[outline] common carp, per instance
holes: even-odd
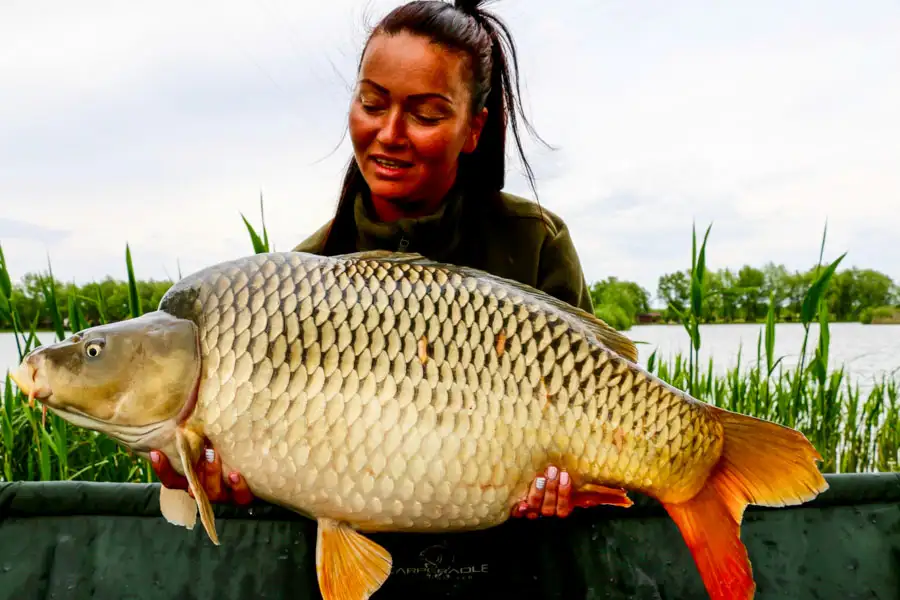
[[[173,284],[154,311],[130,320],[90,328],[27,355],[14,377],[19,389],[74,425],[103,432],[143,456],[157,448],[169,455],[194,494],[161,488],[161,512],[172,522],[192,527],[198,514],[211,541],[219,544],[212,509],[192,468],[207,437],[228,470],[239,470],[256,496],[317,521],[316,572],[324,599],[368,599],[390,577],[391,554],[364,534],[375,532],[465,531],[494,527],[506,521],[537,473],[553,463],[569,471],[574,491],[606,494],[608,504],[629,507],[628,490],[658,499],[678,526],[711,598],[752,598],[756,590],[750,562],[739,532],[746,505],[783,506],[804,503],[829,487],[815,463],[822,457],[803,435],[793,429],[709,405],[661,381],[638,365],[635,344],[598,318],[533,288],[470,268],[433,262],[419,255],[378,251],[327,257],[294,252],[258,254],[208,267]]]

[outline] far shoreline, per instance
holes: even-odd
[[[829,321],[829,325],[855,324],[867,326],[874,325],[900,325],[900,319],[886,318],[881,319],[874,319],[869,323],[863,323],[859,321]],[[708,325],[725,326],[754,325],[766,326],[765,320],[760,320],[756,321],[700,322],[700,326]],[[683,326],[680,322],[674,321],[670,322],[656,321],[651,322],[639,323],[634,323],[630,328],[639,327],[670,326]],[[35,334],[55,334],[55,330],[51,328],[35,330]],[[800,321],[789,321],[776,321],[775,325],[784,325],[788,324],[797,325],[803,325]],[[10,328],[0,328],[0,334],[5,333],[14,333],[15,331]],[[816,321],[810,325],[817,325]]]

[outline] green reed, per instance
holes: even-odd
[[[713,360],[709,360],[706,372],[701,373],[700,358],[701,338],[698,324],[704,315],[704,300],[712,294],[706,291],[705,270],[705,247],[710,230],[708,228],[698,255],[696,248],[696,232],[693,237],[691,294],[691,305],[687,310],[678,314],[690,338],[691,348],[687,362],[679,353],[667,362],[658,361],[655,351],[648,360],[649,370],[664,380],[711,404],[792,427],[804,433],[823,456],[822,470],[833,472],[900,471],[900,420],[898,398],[900,383],[892,376],[881,377],[864,398],[859,387],[848,380],[842,366],[829,370],[830,324],[825,294],[832,277],[846,252],[825,267],[822,263],[827,232],[827,225],[823,234],[815,277],[805,294],[800,315],[804,331],[799,360],[792,370],[781,368],[782,358],[774,355],[776,333],[774,296],[770,294],[766,323],[757,340],[756,359],[749,369],[742,369],[740,348],[737,364],[722,376],[714,375]],[[814,322],[818,327],[818,340],[811,360],[806,364],[811,326]]]
[[[712,358],[701,364],[702,339],[700,331],[705,299],[709,297],[705,276],[708,227],[698,252],[696,231],[693,236],[691,303],[680,316],[691,343],[687,356],[678,353],[664,361],[654,353],[647,359],[649,372],[711,404],[797,428],[806,434],[823,456],[822,470],[833,472],[900,471],[900,383],[893,377],[884,377],[865,395],[848,380],[843,368],[829,366],[829,319],[823,298],[832,274],[843,256],[821,269],[807,292],[801,316],[805,332],[799,363],[789,370],[775,354],[775,301],[771,296],[766,324],[758,339],[754,361],[744,368],[742,350],[738,355],[738,364],[721,376],[715,372]],[[0,384],[0,480],[74,480],[132,482],[154,481],[154,475],[146,460],[139,459],[106,436],[72,426],[48,412],[44,423],[40,407],[29,407],[26,398],[17,390],[7,374]],[[82,302],[97,305],[102,323],[106,323],[106,300],[98,290],[96,298],[68,295],[67,306],[70,323],[66,329],[61,315],[52,268],[41,282],[43,299],[52,323],[55,340],[63,340],[67,329],[74,332],[86,327]],[[13,300],[10,272],[0,244],[0,315],[12,322],[20,360],[36,345],[37,316],[30,325],[22,322]],[[131,318],[156,307],[143,307],[138,294],[130,247],[126,244],[125,263],[129,289],[128,304]],[[260,235],[242,214],[254,253],[270,251],[264,218]],[[818,325],[819,335],[810,363],[805,363],[812,323]],[[824,234],[819,263],[824,250]]]

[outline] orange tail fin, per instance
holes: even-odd
[[[746,549],[740,538],[740,526],[746,505],[777,506],[795,505],[811,500],[829,487],[815,463],[821,456],[800,432],[777,424],[711,407],[724,429],[724,444],[722,456],[701,491],[691,499],[683,503],[663,505],[678,527],[694,559],[707,591],[714,600],[744,600],[753,598],[756,588]]]

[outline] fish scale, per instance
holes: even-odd
[[[689,493],[706,475],[695,456],[717,457],[723,434],[699,404],[658,402],[665,396],[679,393],[635,375],[626,361],[592,340],[590,332],[503,282],[486,281],[450,267],[432,267],[416,263],[272,254],[214,267],[182,280],[168,292],[159,309],[197,321],[205,364],[194,415],[228,467],[240,471],[261,498],[292,505],[301,511],[356,523],[364,530],[481,528],[501,523],[539,470],[555,461],[583,482],[601,481],[634,489]],[[681,443],[692,446],[695,477],[683,478],[685,464],[678,453]],[[647,405],[654,406],[654,419],[648,419]]]

